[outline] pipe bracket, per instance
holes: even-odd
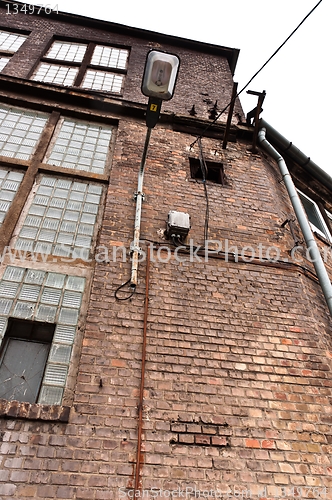
[[[137,252],[140,256],[142,253],[142,248],[138,246],[137,246],[132,243],[130,246],[130,252],[131,254],[135,252]]]
[[[133,200],[135,200],[136,201],[139,195],[140,196],[141,196],[142,201],[146,200],[145,199],[145,194],[141,192],[135,192],[133,196]]]

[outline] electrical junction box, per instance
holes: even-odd
[[[168,216],[166,234],[167,238],[176,238],[185,239],[190,229],[190,215],[187,213],[175,211],[169,211]]]

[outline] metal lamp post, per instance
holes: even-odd
[[[143,186],[144,171],[147,154],[152,128],[154,128],[159,119],[162,102],[164,100],[169,100],[173,97],[180,61],[178,56],[154,50],[151,50],[147,55],[141,90],[143,94],[149,98],[146,116],[146,121],[147,131],[143,153],[139,170],[137,192],[135,193],[136,205],[134,236],[133,241],[130,247],[132,260],[130,286],[133,290],[137,287],[138,273],[138,262],[141,251],[139,246],[140,234],[142,203],[144,199]]]

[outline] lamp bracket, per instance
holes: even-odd
[[[146,116],[146,126],[151,129],[154,128],[157,123],[159,119],[161,109],[162,101],[161,99],[154,97],[149,97],[148,106],[147,105]]]

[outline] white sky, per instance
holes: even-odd
[[[72,13],[191,39],[241,49],[234,79],[240,90],[316,4],[319,0],[204,0],[200,2],[193,0],[168,0],[163,2],[148,0],[54,0],[51,6],[58,5],[59,11]],[[317,8],[281,50],[250,85],[247,89],[267,92],[262,117],[271,125],[332,176],[332,158],[329,129],[332,116],[331,94],[332,72],[330,68],[332,41],[332,0],[323,0]],[[257,98],[243,92],[239,98],[246,113],[256,106]],[[32,0],[31,4],[40,2]]]

